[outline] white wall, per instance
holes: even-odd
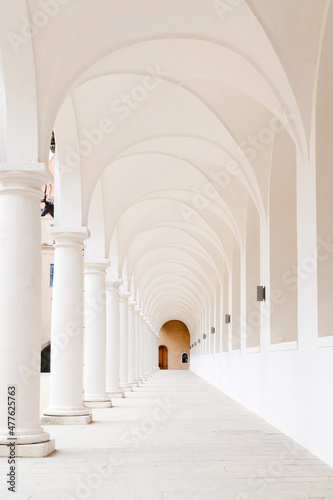
[[[328,346],[306,351],[292,350],[247,354],[223,354],[212,356],[196,356],[192,354],[191,361],[191,370],[234,399],[257,414],[292,438],[328,464],[333,467],[333,448],[327,444],[333,442],[333,403],[331,398],[333,374],[333,365],[332,360],[333,346]]]

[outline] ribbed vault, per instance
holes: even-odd
[[[157,331],[169,318],[184,321],[192,331],[201,326],[207,305],[216,313],[223,301],[223,285],[239,275],[246,258],[247,230],[268,226],[272,167],[279,159],[279,139],[288,136],[295,158],[292,168],[308,168],[312,125],[311,117],[312,97],[316,83],[315,61],[317,56],[318,37],[325,15],[324,2],[299,0],[272,2],[257,0],[230,3],[226,11],[220,3],[202,0],[112,1],[94,0],[94,2],[73,1],[59,7],[59,11],[33,39],[31,47],[14,47],[22,63],[19,70],[8,65],[14,44],[3,34],[2,62],[7,85],[13,87],[24,79],[30,114],[19,114],[13,104],[18,96],[13,92],[6,94],[4,111],[16,135],[5,138],[5,155],[12,161],[20,161],[21,154],[18,137],[28,134],[31,160],[47,161],[50,132],[55,129],[58,162],[56,174],[56,224],[71,227],[86,225],[90,231],[86,257],[92,261],[111,260],[112,275],[121,278]],[[21,0],[2,8],[8,11],[8,21],[24,16],[32,20],[40,8],[38,0]],[[44,46],[54,47],[45,59]],[[286,37],[277,37],[282,28]],[[31,110],[36,118],[31,124]],[[61,37],[56,36],[61,24]]]

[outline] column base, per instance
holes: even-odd
[[[45,457],[51,454],[55,449],[55,440],[51,438],[51,440],[41,443],[21,445],[15,445],[15,457]],[[6,445],[0,445],[0,457],[9,457],[10,447]]]
[[[124,392],[130,392],[132,390],[130,385],[129,384],[125,386],[121,386],[121,390]]]
[[[109,399],[101,401],[86,401],[85,399],[84,403],[86,407],[91,409],[98,408],[111,408],[112,406],[111,400]]]
[[[128,386],[124,387],[126,386],[122,386],[121,389],[122,389],[124,393],[124,397],[126,397],[126,393],[127,394],[132,392],[132,388],[129,384]]]
[[[131,381],[130,386],[132,390],[138,387],[138,383],[136,382],[132,382]]]
[[[44,410],[41,416],[41,423],[48,425],[84,425],[92,423],[92,413],[90,409],[84,406],[81,407],[67,408],[48,408]]]
[[[109,396],[111,400],[114,398],[123,398],[124,396],[124,394],[122,390],[120,388],[119,390],[107,391],[106,391],[108,396]]]
[[[67,416],[41,415],[41,423],[44,425],[89,425],[92,421],[92,415],[91,414],[87,415],[79,415]]]
[[[91,411],[86,406],[82,405],[83,406],[71,407],[54,407],[50,406],[44,409],[42,413],[46,416],[64,416],[68,417],[77,416],[84,416],[91,415]]]
[[[137,379],[139,380],[136,380],[135,385],[136,383],[136,387],[140,387],[141,383],[141,379]]]

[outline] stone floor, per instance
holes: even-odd
[[[6,475],[8,466],[4,458],[0,464],[0,499],[13,498],[17,500],[107,500],[295,500],[310,499],[333,500],[333,470],[287,437],[192,373],[185,371],[164,371],[157,374],[125,399],[114,401],[114,408],[93,410],[94,422],[88,426],[47,426],[56,441],[57,451],[45,459],[18,459],[17,494],[6,493]]]

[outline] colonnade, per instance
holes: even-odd
[[[109,280],[106,271],[110,265],[108,261],[96,263],[84,263],[83,250],[83,243],[87,236],[87,231],[80,229],[71,232],[55,229],[55,273],[51,339],[56,338],[60,332],[67,332],[65,347],[54,354],[51,347],[51,383],[50,406],[43,411],[43,423],[80,423],[87,424],[91,422],[91,408],[112,406],[112,398],[122,397],[156,372],[158,368],[158,342],[157,333],[131,296],[119,279]],[[58,243],[59,235],[65,234],[67,246]],[[61,314],[65,304],[70,304],[67,315]],[[61,374],[53,371],[54,365],[61,369]],[[77,245],[78,234],[81,241]],[[71,379],[75,379],[75,384],[71,384]],[[81,378],[82,372],[84,377],[82,385]],[[68,265],[72,271],[70,275]],[[70,405],[73,400],[76,404]]]
[[[92,407],[112,407],[112,398],[121,397],[146,380],[158,370],[158,336],[142,309],[131,297],[131,293],[124,289],[121,279],[107,279],[108,261],[84,263],[84,244],[90,232],[84,227],[52,227],[55,251],[51,336],[50,402],[40,418],[40,338],[41,328],[40,311],[41,307],[40,218],[40,186],[44,180],[43,171],[34,172],[0,172],[0,226],[6,230],[6,237],[0,241],[0,301],[3,307],[0,317],[0,329],[3,333],[0,343],[0,391],[3,400],[7,400],[9,387],[15,399],[14,435],[17,456],[45,456],[53,451],[55,444],[48,433],[44,431],[40,424],[89,424],[92,420]],[[0,435],[0,456],[8,456],[8,413],[2,404]],[[18,283],[22,290],[17,293]]]

